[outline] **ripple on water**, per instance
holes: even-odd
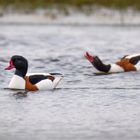
[[[139,123],[140,109],[139,78],[140,73],[134,72],[118,74],[102,75],[94,75],[92,69],[92,65],[84,58],[83,54],[87,50],[96,55],[98,55],[107,63],[113,62],[124,55],[138,52],[140,27],[136,27],[130,32],[129,27],[121,26],[117,27],[91,26],[50,26],[52,25],[42,26],[38,25],[34,26],[29,25],[15,26],[8,25],[6,26],[0,26],[1,30],[0,37],[0,53],[1,51],[0,63],[1,70],[0,77],[0,108],[1,112],[0,119],[0,138],[11,139],[57,139],[65,140],[68,139],[102,139],[100,140],[111,139],[113,140],[120,139],[126,140],[131,139],[135,140],[140,138],[139,132],[140,128]],[[23,55],[29,60],[29,72],[59,72],[64,74],[64,78],[57,89],[48,91],[29,92],[17,91],[13,91],[3,88],[7,86],[13,74],[13,71],[4,71],[5,65],[6,67],[10,58],[14,54]]]

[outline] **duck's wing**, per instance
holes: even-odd
[[[138,53],[136,54],[128,55],[124,58],[130,59],[134,57],[140,56],[140,53]]]
[[[63,74],[59,73],[27,73],[26,76],[39,75],[43,75],[48,76],[46,75],[59,76],[63,76]]]
[[[134,65],[136,65],[140,60],[140,55],[130,58],[129,62]]]
[[[56,87],[61,80],[62,80],[64,76],[60,73],[27,73],[26,77],[27,76],[29,77],[29,81],[34,85],[35,85],[40,89],[46,89],[47,87],[52,88],[56,88]]]
[[[41,75],[30,75],[29,77],[29,81],[34,85],[38,83],[43,80],[47,80],[47,79],[52,81],[52,83],[55,78],[54,76],[48,75],[43,75],[39,74]]]

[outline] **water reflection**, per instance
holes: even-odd
[[[19,91],[13,94],[13,96],[17,99],[19,99],[27,97],[27,95],[28,91]]]
[[[7,93],[9,93],[11,95],[16,98],[16,99],[23,98],[28,96],[28,93],[29,91],[26,90],[20,90],[18,89],[16,90],[16,89],[9,89],[9,88],[4,88],[0,90],[8,91]],[[10,93],[9,92],[10,92]]]

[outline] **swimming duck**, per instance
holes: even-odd
[[[59,73],[27,73],[28,67],[28,63],[27,59],[22,56],[17,55],[13,55],[10,60],[9,65],[5,70],[10,70],[14,68],[16,69],[15,73],[10,82],[8,88],[13,89],[24,89],[30,91],[43,90],[50,89],[54,89],[62,79],[63,77],[63,75]]]
[[[140,54],[128,55],[126,55],[119,60],[113,64],[104,64],[101,59],[97,56],[94,56],[90,54],[87,52],[86,51],[85,56],[87,59],[88,60],[90,61],[94,68],[94,72],[97,73],[115,73],[124,72],[135,71],[139,71],[140,69],[139,60],[140,62]]]

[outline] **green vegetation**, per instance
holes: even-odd
[[[84,5],[96,5],[112,8],[124,9],[125,8],[132,7],[138,9],[140,9],[140,0],[0,0],[0,5],[1,7],[5,7],[12,6],[18,8],[37,8],[41,7],[43,8],[48,7],[53,5],[62,6],[68,5],[80,7]]]

